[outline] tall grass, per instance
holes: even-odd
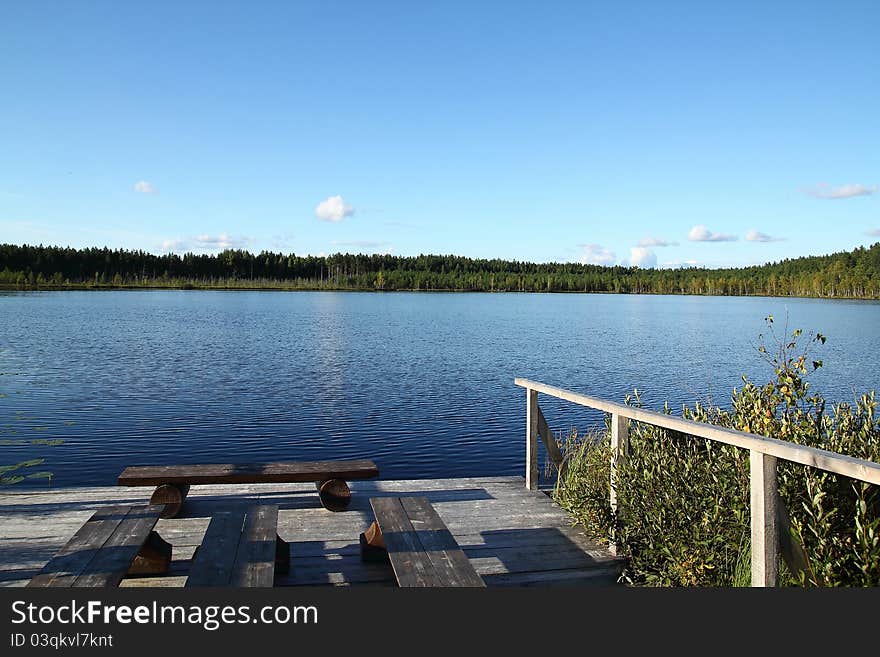
[[[629,561],[624,578],[635,584],[670,586],[732,586],[749,584],[749,458],[748,451],[633,421],[627,458],[619,470],[617,515],[610,508],[610,428],[580,437],[575,432],[563,443],[568,467],[554,490],[555,499],[598,538],[614,542]],[[799,329],[778,344],[771,353],[762,340],[759,351],[773,368],[773,379],[760,386],[743,377],[743,387],[733,390],[730,409],[698,404],[683,408],[684,418],[743,430],[880,462],[880,425],[873,391],[849,403],[830,404],[812,392],[807,376],[823,363],[810,358],[811,348],[826,341],[821,334],[804,335]],[[780,497],[790,516],[792,549],[807,556],[805,562],[783,567],[782,583],[810,586],[880,586],[880,493],[875,486],[805,466],[780,461],[778,475]],[[629,404],[640,405],[637,395],[626,399]],[[772,331],[773,318],[767,318]]]

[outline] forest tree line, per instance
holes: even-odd
[[[255,254],[242,250],[226,250],[216,254],[155,254],[137,250],[0,244],[0,287],[19,289],[65,289],[129,287],[246,289],[314,289],[559,292],[594,292],[718,295],[752,295],[859,298],[880,298],[880,241],[870,246],[824,256],[799,257],[751,267],[716,269],[694,267],[659,269],[567,263],[538,263],[444,255],[396,256],[392,255],[336,254],[328,256],[302,256],[265,251]]]

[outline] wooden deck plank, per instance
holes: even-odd
[[[358,535],[373,521],[370,496],[425,496],[488,586],[541,586],[605,584],[616,579],[621,562],[571,524],[571,518],[544,493],[525,490],[523,477],[469,477],[453,479],[399,480],[370,479],[352,482],[353,502],[347,511],[335,514],[320,507],[313,483],[208,484],[192,488],[183,517],[158,521],[155,530],[173,545],[172,564],[167,576],[123,579],[121,586],[182,586],[188,576],[194,547],[202,543],[212,514],[259,504],[278,504],[278,534],[292,545],[291,573],[275,579],[276,586],[384,586],[396,583],[392,569],[388,564],[363,564],[359,557]],[[98,508],[106,508],[114,504],[143,504],[153,491],[152,486],[124,488],[110,486],[5,492],[0,495],[0,586],[22,585],[44,565]]]

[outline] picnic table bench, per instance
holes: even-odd
[[[287,573],[289,569],[290,553],[288,544],[277,535],[278,507],[274,505],[261,505],[239,510],[215,513],[212,517],[201,545],[197,548],[185,587],[273,587],[275,573]]]
[[[33,587],[115,587],[127,575],[150,575],[161,574],[167,571],[171,558],[171,545],[162,539],[154,530],[163,508],[155,505],[137,506],[115,506],[99,509],[90,518],[26,586]]]
[[[400,587],[484,587],[485,584],[455,540],[451,533],[425,497],[374,497],[369,499],[376,519],[365,533],[360,535],[361,554],[364,561],[389,560]]]
[[[127,467],[120,475],[117,482],[121,486],[138,486],[153,485],[157,486],[150,499],[150,504],[165,504],[161,518],[171,518],[178,514],[192,485],[207,484],[278,483],[315,482],[322,505],[332,511],[342,511],[349,506],[351,494],[346,480],[374,478],[379,474],[377,466],[370,460],[340,460],[334,461],[299,462],[282,462],[263,464],[216,464]]]

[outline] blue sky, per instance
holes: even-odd
[[[208,252],[227,247],[315,254],[339,252],[445,253],[537,261],[655,264],[742,265],[847,249],[880,241],[880,2],[709,3],[703,2],[249,2],[8,2],[0,3],[0,242]]]

